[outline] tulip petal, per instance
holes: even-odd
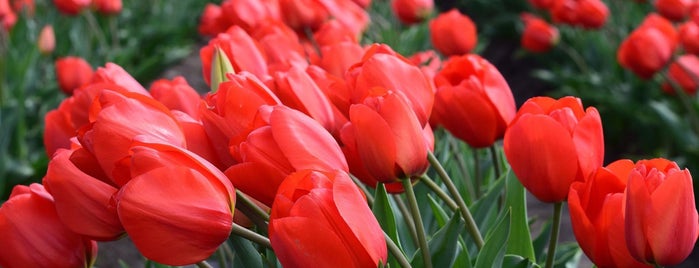
[[[394,166],[396,162],[396,143],[392,135],[386,135],[393,132],[388,123],[375,111],[363,104],[351,105],[350,112],[350,118],[354,131],[358,154],[367,169],[378,181],[389,182],[395,179],[394,170]]]
[[[581,118],[576,127],[573,134],[573,139],[577,151],[578,161],[583,178],[579,178],[584,180],[592,174],[598,167],[602,166],[604,158],[604,142],[602,126],[600,115],[594,107],[587,108],[587,113]]]
[[[626,193],[625,208],[625,225],[626,243],[630,253],[636,260],[653,260],[652,252],[648,245],[645,229],[645,222],[651,209],[651,199],[650,194],[646,188],[643,176],[637,170],[633,170],[629,176]]]
[[[433,112],[439,115],[440,123],[456,137],[463,140],[473,147],[478,148],[486,147],[492,145],[496,139],[497,121],[496,112],[485,96],[468,88],[460,87],[442,86],[436,94],[436,104]]]
[[[428,168],[427,155],[428,147],[420,124],[408,105],[407,100],[403,98],[398,94],[389,94],[384,97],[384,100],[378,112],[390,127],[396,147],[399,151],[396,155],[396,165],[398,165],[406,176],[421,175]]]
[[[578,167],[577,158],[573,141],[567,130],[552,118],[544,115],[524,115],[517,122],[510,126],[505,135],[504,144],[504,150],[514,172],[525,187],[540,200],[546,202],[559,202],[566,199],[570,185],[575,180]]]
[[[335,267],[339,264],[346,265],[353,268],[353,258],[348,250],[334,231],[328,228],[328,226],[321,223],[316,219],[303,217],[287,217],[276,219],[270,222],[270,241],[275,252],[281,263],[284,263],[284,267],[294,268],[297,267]]]
[[[247,162],[234,165],[229,168],[225,171],[225,174],[236,188],[255,199],[256,199],[268,206],[271,206],[278,188],[282,181],[284,180],[285,174],[276,169],[262,163],[254,162]]]

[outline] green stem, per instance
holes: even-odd
[[[500,178],[501,174],[499,162],[498,158],[498,154],[496,149],[496,145],[494,143],[493,145],[489,147],[493,164],[495,174],[495,178],[497,179]]]
[[[357,178],[352,175],[350,175],[351,178],[354,182],[364,194],[366,197],[369,207],[373,207],[374,199],[373,195],[372,195],[366,187],[363,182],[359,181]]]
[[[590,73],[590,69],[583,58],[579,53],[578,51],[569,47],[564,44],[564,42],[558,42],[560,43],[556,45],[559,47],[568,55],[583,73],[588,74]]]
[[[239,225],[234,223],[232,229],[232,233],[246,239],[270,249],[272,249],[269,239],[259,234],[245,228]]]
[[[222,246],[217,249],[217,255],[220,267],[226,267],[228,266],[225,253],[222,247]],[[224,243],[226,243],[225,241]]]
[[[257,216],[261,218],[265,221],[269,221],[269,214],[261,208],[251,200],[244,194],[238,190],[236,190],[236,200],[239,201],[252,212]]]
[[[686,93],[677,82],[670,78],[664,71],[662,74],[665,79],[669,82],[677,95],[678,98],[687,111],[689,115],[690,122],[692,129],[696,135],[699,135],[699,117],[696,110],[690,102],[689,97]]]
[[[197,263],[196,262],[196,266],[200,268],[214,268],[205,260],[202,261]]]
[[[418,240],[419,247],[422,254],[423,259],[425,268],[432,268],[431,256],[427,242],[426,234],[417,202],[413,188],[412,182],[408,179],[401,180],[402,181],[409,204],[412,216],[415,223]]]
[[[101,29],[92,11],[85,11],[84,14],[90,28],[93,34],[97,39],[100,45],[101,49],[102,50],[106,50],[108,54],[110,50],[108,47],[108,44],[105,37],[104,33]]]
[[[456,188],[453,182],[446,171],[439,162],[436,158],[433,153],[428,151],[428,159],[431,164],[436,170],[439,175],[442,179],[449,192],[453,196],[466,223],[467,228],[478,248],[480,249],[484,246],[484,241],[476,223],[472,216],[461,195]]]
[[[403,218],[407,226],[410,231],[411,237],[416,244],[418,240],[414,222],[412,217],[408,216],[411,215],[407,207],[402,199],[401,199],[399,195],[392,195],[392,196],[403,216]]]
[[[236,256],[232,249],[231,248],[228,242],[228,241],[229,240],[225,241],[224,242],[222,245],[223,250],[230,260],[232,262],[235,260]]]
[[[458,209],[458,207],[454,200],[446,194],[439,185],[436,184],[430,177],[425,174],[424,173],[421,177],[420,175],[420,180],[442,200],[443,200],[450,209],[454,210]]]
[[[554,204],[554,209],[553,222],[547,254],[546,264],[545,268],[552,268],[554,263],[555,257],[556,248],[558,240],[559,233],[560,227],[561,215],[563,203],[559,202]]]
[[[480,158],[478,150],[474,148],[472,151],[473,152],[474,166],[474,185],[476,195],[475,198],[476,199],[480,198],[481,192],[481,185],[480,164]]]
[[[387,245],[389,251],[396,259],[400,265],[401,267],[410,268],[411,266],[405,255],[402,251],[390,237],[384,231],[384,235]]]
[[[454,152],[453,154],[456,158],[459,168],[464,179],[465,184],[468,194],[465,198],[465,202],[468,204],[471,204],[471,197],[477,196],[475,191],[473,187],[474,183],[466,166],[466,161],[463,156],[457,140],[452,137],[450,140],[451,145]]]

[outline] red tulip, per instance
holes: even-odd
[[[202,64],[203,76],[206,83],[210,86],[211,80],[211,64],[216,46],[223,50],[230,61],[236,73],[243,71],[249,72],[264,80],[268,75],[268,69],[266,61],[266,56],[258,43],[247,34],[244,30],[237,26],[233,26],[224,33],[219,34],[216,38],[210,40],[208,44],[200,49],[200,56]]]
[[[380,226],[368,207],[362,194],[346,173],[339,171],[322,172],[307,170],[303,170],[288,176],[280,186],[272,208],[269,227],[270,242],[281,264],[285,267],[331,267],[341,264],[345,267],[375,267],[387,261],[387,252],[386,243]]]
[[[56,43],[54,31],[52,25],[47,25],[42,28],[38,37],[37,47],[40,53],[46,55],[50,54],[54,51]]]
[[[221,3],[222,14],[226,27],[237,26],[249,33],[266,22],[266,21],[281,20],[281,12],[279,0],[226,0]]]
[[[14,11],[10,9],[9,2],[8,4],[7,0],[3,0],[1,1],[0,2],[0,23],[5,31],[9,32],[13,27],[15,24],[17,20],[17,16],[14,12]]]
[[[668,69],[668,74],[669,78],[676,82],[678,86],[688,94],[692,95],[696,94],[699,81],[697,81],[699,74],[699,59],[696,55],[690,54],[682,55],[673,62]],[[671,94],[675,93],[670,83],[666,82],[662,87],[665,92]]]
[[[34,0],[11,0],[13,10],[18,13],[27,12],[28,16],[32,16],[34,15],[35,5]]]
[[[308,65],[309,60],[306,57],[305,50],[299,39],[298,35],[289,27],[280,21],[270,21],[257,28],[252,35],[257,41],[266,57],[270,75],[276,72],[283,72],[288,70],[292,67],[299,67],[305,69]]]
[[[446,56],[466,54],[472,51],[475,47],[477,43],[477,33],[476,26],[468,16],[461,14],[457,9],[453,9],[447,12],[442,13],[435,18],[431,20],[429,24],[431,41],[436,50]]]
[[[74,90],[90,82],[94,72],[89,63],[82,58],[69,56],[68,57],[60,58],[55,61],[55,71],[59,87],[66,95],[72,95]]]
[[[352,32],[356,36],[361,36],[366,27],[367,27],[370,20],[369,16],[366,11],[352,0],[335,0],[331,1],[327,0],[320,0],[329,13],[331,18],[337,21]]]
[[[570,185],[575,181],[584,181],[598,168],[602,165],[604,153],[604,146],[601,120],[597,109],[590,107],[584,110],[580,99],[572,97],[565,97],[557,100],[547,97],[536,97],[528,100],[522,106],[506,131],[504,139],[504,151],[514,173],[527,189],[542,202],[560,202],[566,200]]]
[[[442,66],[442,62],[438,54],[433,50],[428,50],[424,51],[417,52],[408,58],[411,63],[419,67],[423,74],[427,77],[429,81],[433,81],[436,74]]]
[[[559,40],[559,33],[556,27],[552,25],[540,18],[530,14],[523,14],[521,17],[525,25],[524,31],[522,35],[521,42],[522,47],[531,52],[535,52],[536,53],[549,51]]]
[[[142,85],[126,71],[120,66],[116,64],[109,62],[103,67],[98,67],[93,76],[92,83],[96,83],[105,82],[113,83],[120,86],[129,91],[141,94],[147,96],[151,96]]]
[[[572,227],[577,241],[584,252],[598,267],[652,267],[634,259],[630,254],[626,246],[624,218],[624,202],[627,179],[634,166],[633,162],[629,160],[618,160],[605,167],[601,167],[585,182],[574,182],[570,188],[568,199]]]
[[[172,110],[177,110],[185,113],[195,118],[199,118],[199,104],[201,103],[202,99],[195,89],[188,84],[185,78],[181,76],[177,76],[171,80],[161,79],[154,81],[151,85],[149,90],[154,99],[156,99],[167,107]]]
[[[229,26],[223,15],[222,8],[215,4],[211,3],[207,3],[203,12],[200,18],[198,29],[199,34],[207,36],[214,36],[225,31]]]
[[[682,21],[688,16],[690,7],[693,4],[694,0],[655,0],[654,5],[656,11],[666,18],[670,20],[677,21]]]
[[[330,14],[320,0],[279,0],[280,9],[285,11],[282,14],[283,21],[292,28],[297,30],[302,31],[306,28],[313,30],[319,28],[322,23],[330,18]]]
[[[128,234],[138,249],[146,258],[168,265],[183,265],[195,263],[207,259],[229,236],[232,226],[233,211],[235,204],[235,190],[223,173],[205,160],[186,150],[170,145],[138,142],[131,149],[131,173],[133,178],[121,188],[115,198],[119,218]]]
[[[577,12],[578,8],[578,1],[574,0],[555,0],[553,6],[549,9],[551,16],[551,18],[554,23],[558,23],[572,25],[577,25],[579,22],[579,13]]]
[[[95,241],[89,240],[82,236],[69,230],[61,221],[56,213],[52,196],[39,184],[33,184],[29,186],[19,185],[14,187],[9,199],[0,208],[0,240],[4,246],[0,253],[0,266],[5,267],[91,267],[97,252],[97,245]]]
[[[434,0],[391,0],[391,6],[392,10],[396,17],[404,24],[412,24],[420,22],[430,16],[433,10],[434,6]]]
[[[357,36],[347,28],[342,25],[341,23],[336,20],[329,20],[322,24],[318,30],[313,33],[313,37],[317,44],[322,47],[323,46],[345,42],[357,43]]]
[[[82,10],[86,8],[90,5],[92,0],[52,0],[57,9],[64,14],[74,16],[79,14]]]
[[[621,66],[632,71],[640,77],[645,79],[649,78],[665,66],[670,59],[673,53],[677,43],[677,34],[671,22],[656,14],[649,14],[641,25],[628,36],[621,44],[617,52],[617,59]]]
[[[100,13],[107,15],[111,15],[120,13],[122,9],[122,0],[92,0],[96,10]]]
[[[699,56],[699,25],[695,22],[690,20],[681,25],[679,29],[679,36],[680,42],[686,53],[694,54]]]
[[[579,0],[576,9],[578,22],[577,23],[578,25],[588,29],[598,29],[602,27],[606,22],[609,15],[609,10],[605,3],[600,0]]]
[[[625,226],[626,242],[631,255],[639,261],[665,266],[676,265],[682,262],[692,251],[699,235],[699,219],[696,208],[691,175],[687,169],[681,170],[676,163],[665,159],[655,159],[638,161],[629,176],[626,191],[625,206]]]
[[[271,206],[279,185],[287,175],[296,171],[306,169],[325,171],[340,170],[348,172],[347,163],[338,144],[328,132],[317,122],[300,112],[284,106],[268,106],[262,108],[270,109],[268,117],[269,125],[257,129],[249,134],[246,141],[240,144],[239,151],[243,163],[233,166],[226,170],[226,174],[237,188],[266,205]],[[230,148],[234,150],[238,148]]]
[[[550,9],[554,4],[556,0],[528,0],[529,4],[536,8],[541,9]]]
[[[435,99],[434,112],[437,121],[458,138],[463,140],[473,147],[478,148],[491,146],[496,140],[502,138],[509,123],[514,117],[516,112],[515,101],[509,86],[504,78],[493,65],[486,60],[475,54],[460,56],[455,56],[446,61],[441,71],[435,76],[435,82],[438,88]]]
[[[110,202],[112,197],[119,190],[107,180],[103,181],[94,177],[80,168],[88,169],[96,163],[89,163],[82,165],[91,155],[83,150],[68,150],[60,149],[49,163],[47,173],[43,180],[46,189],[53,195],[58,216],[70,230],[96,240],[114,240],[124,233],[115,208]]]
[[[353,104],[350,109],[350,123],[343,128],[341,136],[344,144],[355,147],[359,158],[370,175],[381,182],[387,183],[398,182],[403,179],[409,179],[425,172],[428,166],[427,157],[427,152],[431,147],[423,132],[423,128],[409,107],[405,98],[400,92],[388,92],[382,95],[378,91],[376,96],[369,97],[361,104]],[[365,183],[375,186],[375,181],[365,181]]]

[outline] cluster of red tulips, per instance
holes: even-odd
[[[69,96],[45,117],[44,143],[51,162],[41,184],[15,187],[9,200],[0,207],[0,267],[88,267],[97,257],[97,241],[111,241],[128,236],[146,258],[168,265],[186,265],[204,261],[231,236],[255,231],[264,235],[283,267],[376,267],[387,263],[389,241],[369,206],[361,184],[373,188],[385,186],[390,194],[409,194],[433,163],[437,128],[442,128],[474,148],[491,147],[501,139],[506,159],[522,185],[543,202],[555,203],[558,211],[567,200],[575,236],[586,255],[600,267],[635,267],[678,264],[689,255],[699,235],[699,225],[690,172],[665,159],[615,161],[605,167],[601,118],[595,107],[584,108],[579,98],[534,97],[517,110],[511,89],[499,71],[485,59],[470,52],[477,42],[476,27],[468,17],[454,10],[437,15],[429,24],[433,45],[445,58],[430,50],[405,57],[383,44],[361,45],[358,37],[369,23],[368,0],[265,1],[226,1],[206,6],[198,31],[212,38],[200,51],[204,78],[212,90],[202,97],[182,78],[157,80],[147,90],[120,66],[110,63],[95,70],[83,59],[71,57],[58,60],[55,65],[59,86]],[[551,10],[555,21],[595,28],[602,25],[608,13],[599,0],[578,1],[530,1]],[[432,1],[394,1],[393,8],[399,19],[407,24],[428,19],[433,11]],[[620,51],[620,62],[643,76],[665,64],[655,60],[651,67],[622,56],[635,48],[646,48],[630,38]],[[655,42],[666,33],[664,24],[658,27],[653,16],[631,36]],[[546,50],[538,41],[526,41],[534,50]],[[472,237],[480,249],[483,243],[477,229]],[[599,16],[570,15],[595,10]],[[674,48],[674,44],[657,45],[658,50]],[[470,213],[459,211],[469,225]],[[660,58],[672,53],[657,50]]]

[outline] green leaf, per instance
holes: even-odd
[[[543,223],[540,233],[533,241],[532,245],[533,244],[535,255],[537,259],[545,259],[545,250],[547,246],[550,235],[552,224],[551,220],[548,220]]]
[[[458,244],[459,239],[455,239],[464,231],[465,224],[461,221],[461,214],[455,213],[451,218],[448,223],[437,231],[428,242],[428,246],[432,257],[432,263],[434,267],[453,267],[454,264],[460,251]],[[421,251],[423,249],[418,249],[413,256],[411,263],[414,266],[420,266],[423,262]]]
[[[469,253],[467,248],[465,242],[462,237],[459,237],[459,252],[453,266],[451,267],[467,268],[471,268],[472,266]]]
[[[498,199],[503,190],[505,179],[501,180],[498,180],[494,183],[492,185],[488,192],[480,199],[473,204],[470,208],[473,217],[479,227],[481,233],[486,233],[488,227],[493,226],[496,219],[498,215]]]
[[[525,258],[521,256],[515,255],[506,254],[503,260],[503,264],[502,267],[513,268],[540,268],[540,266],[536,263],[531,261],[531,259]]]
[[[252,242],[243,238],[234,235],[229,239],[231,242],[236,255],[234,262],[236,267],[261,268],[263,267],[262,257],[255,247]]]
[[[375,193],[372,211],[380,225],[382,229],[396,244],[402,250],[395,218],[394,211],[390,203],[385,187],[384,183],[378,183]],[[393,267],[400,267],[398,263],[393,256],[389,254],[389,265]]]
[[[569,243],[559,244],[556,251],[556,258],[554,262],[554,268],[573,268],[578,267],[579,262],[582,255],[582,251],[576,242]]]
[[[438,203],[431,195],[427,195],[428,199],[430,203],[429,203],[436,221],[440,228],[444,226],[446,224],[449,217],[442,206],[438,204]]]
[[[477,268],[496,267],[502,267],[503,260],[507,247],[507,243],[510,232],[510,227],[511,213],[509,209],[500,218],[498,222],[488,235],[486,237],[485,244],[477,256],[475,267]]]
[[[528,221],[525,189],[511,170],[508,170],[506,178],[506,207],[509,207],[512,213],[511,226],[510,230],[511,232],[506,253],[509,254],[518,255],[531,260],[532,262],[536,262]]]

